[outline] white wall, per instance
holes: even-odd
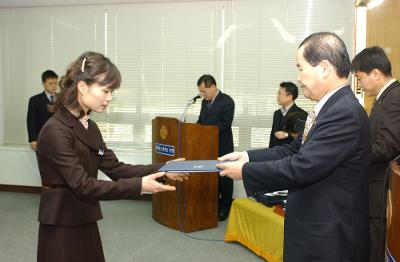
[[[35,153],[27,146],[0,146],[0,165],[1,169],[0,178],[0,184],[7,185],[32,186],[41,186],[41,182],[36,159]],[[115,152],[121,162],[133,164],[146,164],[151,163],[151,155],[136,155],[131,153],[121,152]],[[246,197],[242,181],[235,181],[234,194],[234,198]],[[109,179],[102,174],[98,177],[101,179]]]
[[[4,97],[3,92],[4,86],[3,77],[0,77],[0,143],[1,145],[4,141],[3,142],[4,134]],[[2,28],[0,25],[0,43],[4,42],[3,41],[3,35]],[[5,75],[3,73],[2,63],[0,62],[0,76],[1,76]],[[3,13],[1,9],[0,11],[0,23],[4,22],[3,21]],[[0,48],[0,60],[1,62],[3,58],[3,53],[2,55],[3,49],[4,48]]]
[[[33,151],[32,151],[27,144],[26,147],[20,146],[0,146],[0,165],[1,169],[0,178],[0,184],[12,185],[31,186],[41,186],[40,176],[38,170],[37,164],[36,157]]]
[[[41,186],[41,182],[35,153],[30,148],[28,144],[25,146],[13,146],[9,145],[4,146],[0,146],[0,165],[1,169],[0,180],[0,184],[27,186]],[[128,153],[120,153],[116,152],[120,161],[132,164],[146,164],[151,163],[151,156],[141,155],[141,156]],[[107,179],[102,173],[99,177],[101,179]]]

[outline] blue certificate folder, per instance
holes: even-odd
[[[216,164],[221,163],[221,161],[215,160],[189,160],[187,161],[171,161],[159,169],[160,172],[176,172],[174,173],[186,172],[190,173],[197,172],[218,172],[223,171],[215,166],[218,165]]]

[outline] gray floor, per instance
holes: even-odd
[[[264,261],[240,244],[210,241],[203,241],[192,239],[180,232],[165,227],[154,221],[151,217],[151,202],[145,201],[119,200],[121,201],[112,201],[102,202],[102,206],[104,219],[99,222],[103,242],[103,246],[107,262],[156,261],[187,261],[194,262],[198,261],[217,262],[228,261],[232,262],[239,261]],[[36,261],[37,227],[38,229],[37,214],[39,199],[39,194],[29,194],[0,192],[0,262],[23,262]],[[226,221],[219,224],[218,228],[189,234],[196,237],[223,240],[226,226]]]

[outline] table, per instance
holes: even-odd
[[[253,200],[246,198],[234,200],[231,208],[225,236],[225,242],[239,242],[251,250],[258,255],[270,262],[283,262],[283,249],[284,217],[275,212],[274,213],[274,208],[269,208]]]

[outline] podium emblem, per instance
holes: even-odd
[[[168,135],[168,131],[166,127],[163,125],[162,126],[160,129],[160,136],[162,139],[166,139]]]

